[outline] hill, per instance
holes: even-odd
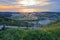
[[[28,29],[28,30],[16,28],[16,29],[11,28],[13,29],[8,29],[0,31],[0,39],[3,40],[60,40],[60,20],[58,20],[49,24],[44,28],[34,29]],[[59,28],[58,29],[58,27],[59,27]]]
[[[31,13],[23,13],[23,12],[0,12],[0,16],[10,16],[12,19],[17,19],[15,17],[18,17],[18,19],[24,20],[25,18],[28,19],[31,18],[31,19],[38,19],[41,20],[41,19],[50,19],[50,20],[56,20],[56,19],[60,19],[60,12],[31,12]],[[20,16],[19,16],[20,15]],[[20,17],[20,18],[19,18]]]
[[[50,27],[59,27],[60,29],[60,20],[56,20],[52,22],[45,26]]]

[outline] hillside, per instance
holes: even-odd
[[[57,21],[54,21],[50,23],[47,25],[45,26],[50,27],[60,27],[60,20],[55,20]]]
[[[34,39],[39,40],[60,40],[60,20],[58,20],[49,24],[44,28],[34,29],[28,29],[28,30],[17,28],[15,29],[11,28],[13,29],[8,29],[0,31],[0,39],[3,40],[18,40],[16,39],[21,40],[36,40]],[[48,28],[48,26],[49,26],[49,27]],[[58,27],[59,27],[59,28],[58,29]]]

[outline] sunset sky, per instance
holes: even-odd
[[[0,12],[48,12],[46,11],[51,12],[60,12],[60,0],[0,0]]]

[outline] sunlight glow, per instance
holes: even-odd
[[[36,5],[37,4],[36,0],[21,0],[23,1],[19,1],[18,3],[24,6]]]
[[[22,12],[36,12],[38,10],[34,9],[20,9],[17,11]]]

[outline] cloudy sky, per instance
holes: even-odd
[[[0,0],[0,12],[47,12],[45,11],[54,12],[60,12],[60,0]]]

